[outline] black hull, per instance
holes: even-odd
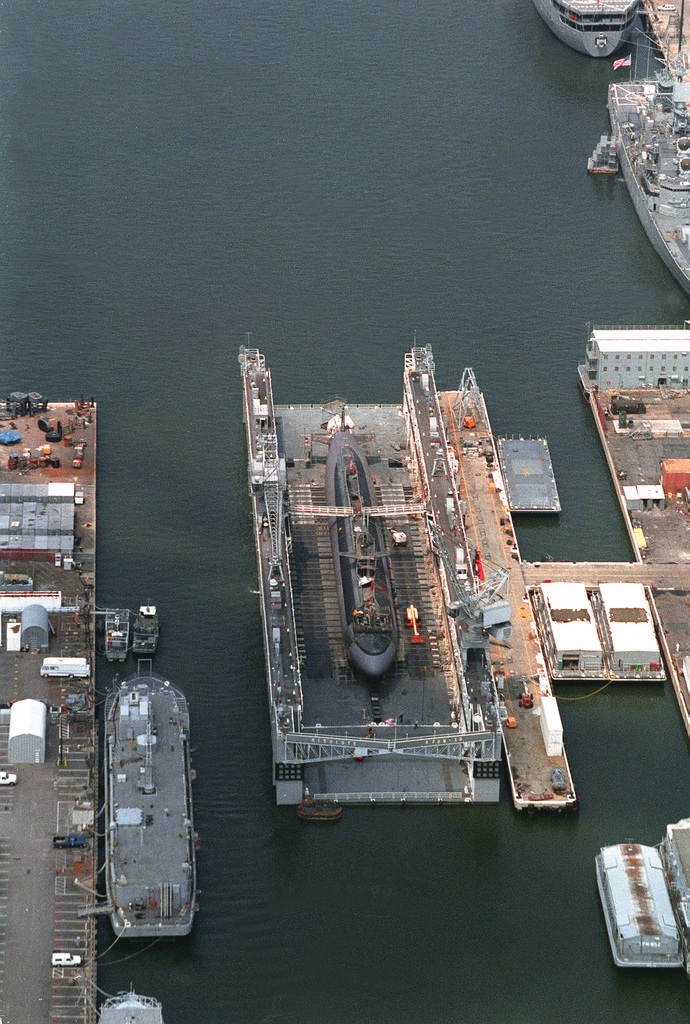
[[[333,517],[329,524],[337,597],[344,640],[349,660],[355,669],[371,680],[379,679],[394,665],[397,651],[397,626],[384,531],[378,519],[371,518],[365,526],[361,515],[354,517]],[[376,507],[377,500],[373,482],[364,453],[348,432],[338,431],[331,440],[327,459],[325,487],[327,505],[334,507],[351,507],[358,502],[362,509]],[[372,583],[363,588],[361,584],[362,563],[369,557]],[[350,483],[354,479],[357,498]]]

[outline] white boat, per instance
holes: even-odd
[[[614,962],[621,967],[677,967],[683,964],[681,942],[665,881],[661,859],[656,848],[629,843],[601,848],[596,858],[596,876]]]

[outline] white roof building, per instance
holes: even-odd
[[[688,386],[690,382],[690,330],[685,328],[650,327],[638,328],[593,329],[591,333],[582,370],[589,383],[596,384],[601,388],[638,388],[648,386],[657,387],[660,383],[670,386]]]
[[[552,665],[552,673],[557,676],[565,675],[571,677],[600,675],[603,668],[603,653],[590,600],[583,583],[542,583],[540,589],[547,629],[544,637]]]
[[[650,608],[642,584],[630,583],[606,583],[599,586],[612,653],[614,669],[642,674],[650,672],[658,673],[661,669],[662,662]]]

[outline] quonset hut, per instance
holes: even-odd
[[[49,648],[50,627],[47,609],[41,604],[36,603],[25,606],[21,613],[21,648],[33,651],[47,652]]]
[[[17,701],[11,706],[8,745],[8,761],[13,764],[24,763],[43,763],[45,759],[45,748],[47,709],[44,703],[31,699]]]

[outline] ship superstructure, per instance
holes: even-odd
[[[105,748],[106,884],[111,922],[116,934],[132,938],[183,936],[191,930],[196,907],[195,833],[193,828],[188,706],[183,693],[167,681],[154,676],[134,677],[113,689],[106,700]]]

